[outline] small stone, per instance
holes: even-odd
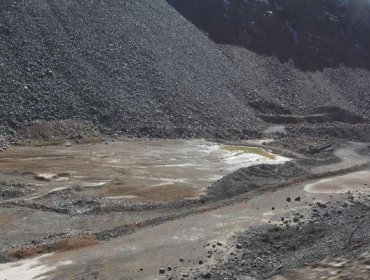
[[[204,273],[201,275],[203,279],[210,279],[211,277],[211,273],[209,272],[205,272],[207,273]]]
[[[287,202],[291,202],[291,198],[289,197],[287,197],[286,200]]]
[[[164,274],[165,273],[165,269],[164,268],[160,268],[159,271],[160,274]]]
[[[199,265],[202,265],[204,263],[203,260],[199,260]]]
[[[321,208],[327,208],[327,206],[325,204],[318,202],[317,203],[316,205]]]
[[[242,247],[242,245],[241,244],[237,244],[236,247],[237,249],[241,249]]]
[[[301,197],[297,197],[296,199],[295,197],[295,201],[299,202],[300,200],[301,202]]]

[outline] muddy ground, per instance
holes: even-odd
[[[370,179],[368,143],[332,141],[328,148],[312,155],[308,146],[326,144],[325,140],[313,138],[295,140],[226,142],[219,143],[202,140],[107,140],[102,143],[78,144],[68,141],[58,145],[47,145],[43,142],[9,148],[1,154],[0,216],[1,248],[0,262],[1,279],[94,279],[191,279],[200,278],[223,279],[268,278],[338,254],[349,239],[356,250],[343,250],[343,257],[349,251],[364,252],[366,246],[368,223],[368,183]],[[360,223],[359,229],[351,237],[351,230]]]

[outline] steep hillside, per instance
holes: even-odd
[[[327,0],[321,1],[309,0],[178,0],[167,0],[187,18],[201,29],[207,32],[212,39],[218,43],[240,45],[260,54],[276,55],[283,63],[292,58],[296,67],[306,70],[321,70],[326,67],[337,67],[341,64],[359,68],[370,68],[370,60],[370,2],[366,0]]]
[[[154,1],[114,0],[109,1],[89,0],[80,1],[64,0],[12,1],[6,0],[0,2],[0,122],[3,127],[17,128],[22,124],[38,120],[50,120],[79,119],[91,121],[101,128],[133,135],[146,135],[167,137],[184,136],[217,136],[241,134],[250,135],[250,131],[258,131],[261,123],[252,113],[250,109],[239,101],[234,94],[238,90],[234,78],[233,66],[216,45],[163,0]]]
[[[236,69],[238,83],[243,89],[240,99],[247,105],[255,109],[257,115],[272,125],[281,124],[290,126],[288,130],[294,134],[332,135],[336,137],[368,139],[370,134],[368,122],[370,115],[370,60],[369,56],[370,42],[370,7],[367,1],[348,1],[348,6],[337,0],[318,1],[288,0],[249,0],[245,1],[233,0],[226,1],[220,0],[168,0],[176,9],[223,47],[223,51],[233,64]]]
[[[86,122],[104,132],[138,136],[177,137],[257,137],[268,126],[283,125],[292,135],[315,134],[356,139],[369,138],[370,86],[370,8],[367,1],[247,0],[164,0],[152,1],[86,0],[82,1],[62,0],[13,1],[5,0],[0,3],[0,132],[18,130],[25,125],[39,120],[54,121],[65,120],[77,127],[81,126],[79,121]]]

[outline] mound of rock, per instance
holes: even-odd
[[[232,65],[215,44],[164,1],[133,1],[76,1],[68,0],[36,1],[1,1],[0,6],[0,105],[0,122],[7,127],[15,129],[20,125],[38,120],[87,120],[99,126],[101,130],[120,132],[133,135],[171,137],[204,135],[250,135],[259,129],[261,123],[248,106],[242,104],[234,94],[237,90]]]

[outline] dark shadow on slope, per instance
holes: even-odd
[[[292,60],[297,68],[307,71],[321,70],[326,67],[335,68],[342,64],[349,67],[370,69],[370,0],[326,0],[322,1],[312,0],[223,0],[166,0],[186,18],[200,29],[207,33],[209,37],[217,43],[242,46],[259,54],[272,55],[277,56],[282,63]]]

